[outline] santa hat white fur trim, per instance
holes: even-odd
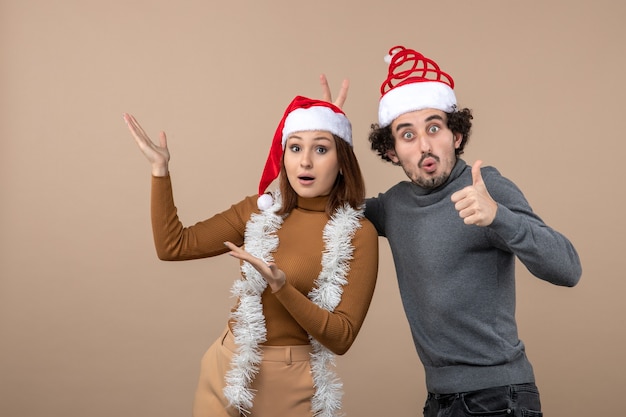
[[[282,145],[284,149],[288,137],[293,133],[303,131],[310,131],[317,130],[328,131],[342,139],[352,146],[351,123],[345,115],[334,111],[330,107],[316,106],[306,108],[299,108],[292,111],[285,120],[282,137]]]
[[[391,124],[394,119],[403,114],[408,112],[431,108],[437,109],[448,113],[453,112],[456,108],[456,98],[453,89],[445,83],[437,81],[426,81],[407,84],[395,87],[382,96],[379,103],[379,123],[380,127],[385,127]]]

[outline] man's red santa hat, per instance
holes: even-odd
[[[385,127],[391,124],[394,119],[405,113],[429,108],[433,108],[449,113],[456,110],[456,98],[453,90],[454,82],[451,76],[441,70],[437,63],[414,50],[399,46],[394,46],[389,52],[385,59],[389,66],[387,79],[383,82],[380,89],[381,97],[379,104],[379,127]]]
[[[281,167],[281,161],[287,138],[295,132],[308,131],[327,131],[339,137],[352,146],[351,123],[340,108],[328,102],[308,98],[301,96],[296,96],[288,106],[275,132],[267,160],[261,178],[258,191],[259,195],[258,205],[261,210],[268,208],[272,202],[271,197],[265,193],[268,186],[278,177]]]

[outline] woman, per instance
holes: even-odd
[[[352,148],[351,125],[343,112],[334,104],[298,96],[289,105],[275,133],[257,195],[247,197],[223,212],[189,227],[184,227],[177,217],[168,168],[169,155],[165,133],[161,132],[159,145],[154,144],[131,115],[124,115],[132,135],[152,166],[152,223],[157,254],[161,260],[183,260],[209,257],[227,253],[241,261],[241,279],[234,282],[232,290],[237,300],[224,331],[203,357],[193,412],[194,417],[211,416],[334,416],[341,408],[341,383],[333,371],[333,355],[344,354],[354,342],[368,310],[375,286],[378,263],[378,233],[363,216],[364,184],[359,165]],[[266,194],[266,187],[279,176],[279,190]]]

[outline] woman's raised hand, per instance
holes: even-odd
[[[165,133],[161,131],[159,134],[159,145],[157,145],[152,141],[132,115],[125,113],[124,112],[123,117],[131,133],[140,149],[146,157],[151,165],[153,176],[166,176],[168,173],[168,167],[170,156],[167,146],[167,141]]]
[[[320,74],[320,84],[322,88],[322,100],[332,103],[339,108],[342,108],[346,100],[349,86],[349,80],[344,78],[337,98],[333,103],[331,91],[325,74]]]

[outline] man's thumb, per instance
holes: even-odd
[[[483,182],[481,171],[482,160],[478,160],[473,164],[472,169],[472,175],[473,185],[476,185]]]

